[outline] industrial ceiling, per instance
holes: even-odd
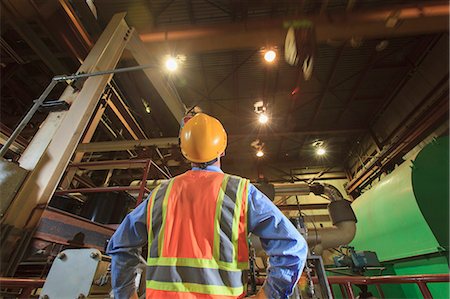
[[[101,0],[81,1],[1,0],[1,138],[6,138],[54,75],[74,73],[115,13],[125,12],[128,25],[134,27],[151,55],[152,62],[162,67],[165,55],[178,55],[183,57],[179,70],[169,76],[178,95],[188,109],[195,105],[222,121],[229,135],[229,145],[223,163],[223,170],[256,180],[265,179],[274,182],[303,181],[311,182],[323,179],[348,179],[347,191],[355,196],[378,175],[400,161],[403,155],[434,129],[448,121],[448,1],[313,0],[293,1],[214,1],[210,0],[122,1]],[[107,95],[113,105],[106,105],[103,117],[91,140],[91,144],[102,142],[177,137],[180,119],[176,119],[157,90],[142,71],[115,74]],[[285,22],[308,18],[314,25],[316,45],[312,78],[306,81],[300,68],[288,65],[284,58],[284,41],[287,30]],[[136,158],[152,158],[174,176],[189,168],[176,144],[168,147],[131,147],[127,150],[86,152],[82,161],[95,161]],[[13,160],[30,141],[48,113],[40,111],[32,120],[17,141],[10,156]],[[126,185],[142,175],[137,169],[116,170],[110,179],[113,185]],[[259,124],[253,107],[256,101],[263,101],[271,118],[267,125]],[[78,174],[94,185],[102,184],[106,171],[93,175],[85,172]],[[268,65],[263,59],[264,50],[274,48],[279,53],[274,63]],[[258,139],[264,144],[264,157],[258,158],[250,143]],[[138,64],[130,53],[124,52],[119,68]],[[327,149],[327,155],[318,157],[312,144],[321,140]],[[164,178],[158,169],[151,169],[150,179]],[[57,99],[63,90],[57,87],[50,96]]]

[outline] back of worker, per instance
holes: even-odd
[[[266,282],[256,298],[286,298],[291,294],[305,263],[307,252],[306,242],[290,222],[273,204],[269,199],[245,179],[223,173],[220,168],[220,157],[224,154],[227,143],[225,131],[218,120],[201,113],[185,121],[180,132],[180,144],[182,153],[192,164],[192,170],[172,179],[154,189],[149,198],[128,215],[112,237],[108,247],[108,252],[112,257],[112,282],[116,298],[137,298],[133,285],[134,271],[139,261],[140,248],[148,241],[148,252],[146,277],[147,281],[146,298],[222,299],[243,298],[244,290],[242,270],[248,269],[248,249],[247,234],[252,233],[260,237],[262,245],[269,257],[270,265]]]
[[[149,245],[147,264],[147,298],[186,298],[185,292],[196,292],[196,298],[236,298],[244,293],[241,269],[248,269],[248,253],[246,213],[248,193],[248,180],[218,172],[202,171],[189,171],[160,186],[153,193],[149,200],[147,213],[148,217]]]

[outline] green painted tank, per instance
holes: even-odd
[[[354,201],[352,205],[358,220],[356,236],[351,244],[358,250],[368,250],[375,251],[385,266],[392,267],[397,275],[449,273],[448,261],[449,211],[449,137],[445,136],[433,141],[420,151],[413,161],[406,161],[391,173],[382,179],[378,184]],[[423,298],[417,286],[404,284],[401,292],[383,286],[386,298]],[[429,288],[434,298],[450,298],[448,283],[429,284]]]
[[[358,219],[356,236],[351,244],[358,250],[370,250],[375,251],[381,261],[385,261],[422,255],[447,250],[449,230],[448,226],[449,196],[449,137],[445,136],[437,139],[426,146],[416,157],[414,161],[406,161],[391,173],[382,179],[378,184],[355,200],[352,205]]]

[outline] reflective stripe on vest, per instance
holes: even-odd
[[[243,293],[242,270],[248,268],[247,217],[248,180],[220,173],[209,172],[205,178],[205,172],[189,172],[171,180],[155,189],[148,202],[147,219],[149,242],[147,265],[147,289],[171,292],[191,292],[205,294],[231,296],[237,297]],[[199,216],[185,201],[210,201],[198,207]],[[185,234],[179,235],[180,241],[173,239],[180,231],[191,235],[186,239]],[[180,245],[183,240],[191,240],[194,249],[187,248],[192,245],[188,243]],[[209,215],[210,219],[190,219]],[[193,192],[190,198],[185,192]],[[195,176],[204,176],[200,180]],[[206,192],[200,194],[203,187]],[[204,182],[205,186],[198,186]],[[196,193],[200,198],[195,198]],[[183,212],[187,215],[184,219]]]

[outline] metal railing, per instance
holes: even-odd
[[[33,291],[37,289],[42,288],[45,282],[45,279],[25,278],[16,278],[0,277],[0,287],[3,291],[3,289],[9,289],[17,291],[16,298],[30,298]],[[0,292],[3,293],[4,291]]]
[[[146,186],[146,184],[150,169],[151,165],[156,165],[153,161],[149,159],[145,159],[141,160],[135,159],[137,160],[120,160],[104,161],[100,161],[77,163],[73,163],[68,166],[68,168],[90,169],[94,169],[101,170],[99,169],[134,168],[143,168],[143,175],[140,186],[120,186],[104,187],[82,188],[71,189],[63,190],[59,190],[55,191],[54,195],[62,195],[72,193],[86,193],[107,192],[130,191],[139,191],[136,202],[137,207],[143,200],[145,194],[151,192]]]
[[[331,285],[339,285],[343,298],[355,299],[356,298],[351,285],[374,285],[377,289],[381,298],[386,298],[381,287],[382,284],[408,284],[415,283],[418,287],[424,299],[432,299],[433,297],[427,285],[429,283],[450,282],[450,274],[425,274],[421,275],[410,275],[388,276],[376,276],[372,277],[356,276],[327,276],[328,280]]]

